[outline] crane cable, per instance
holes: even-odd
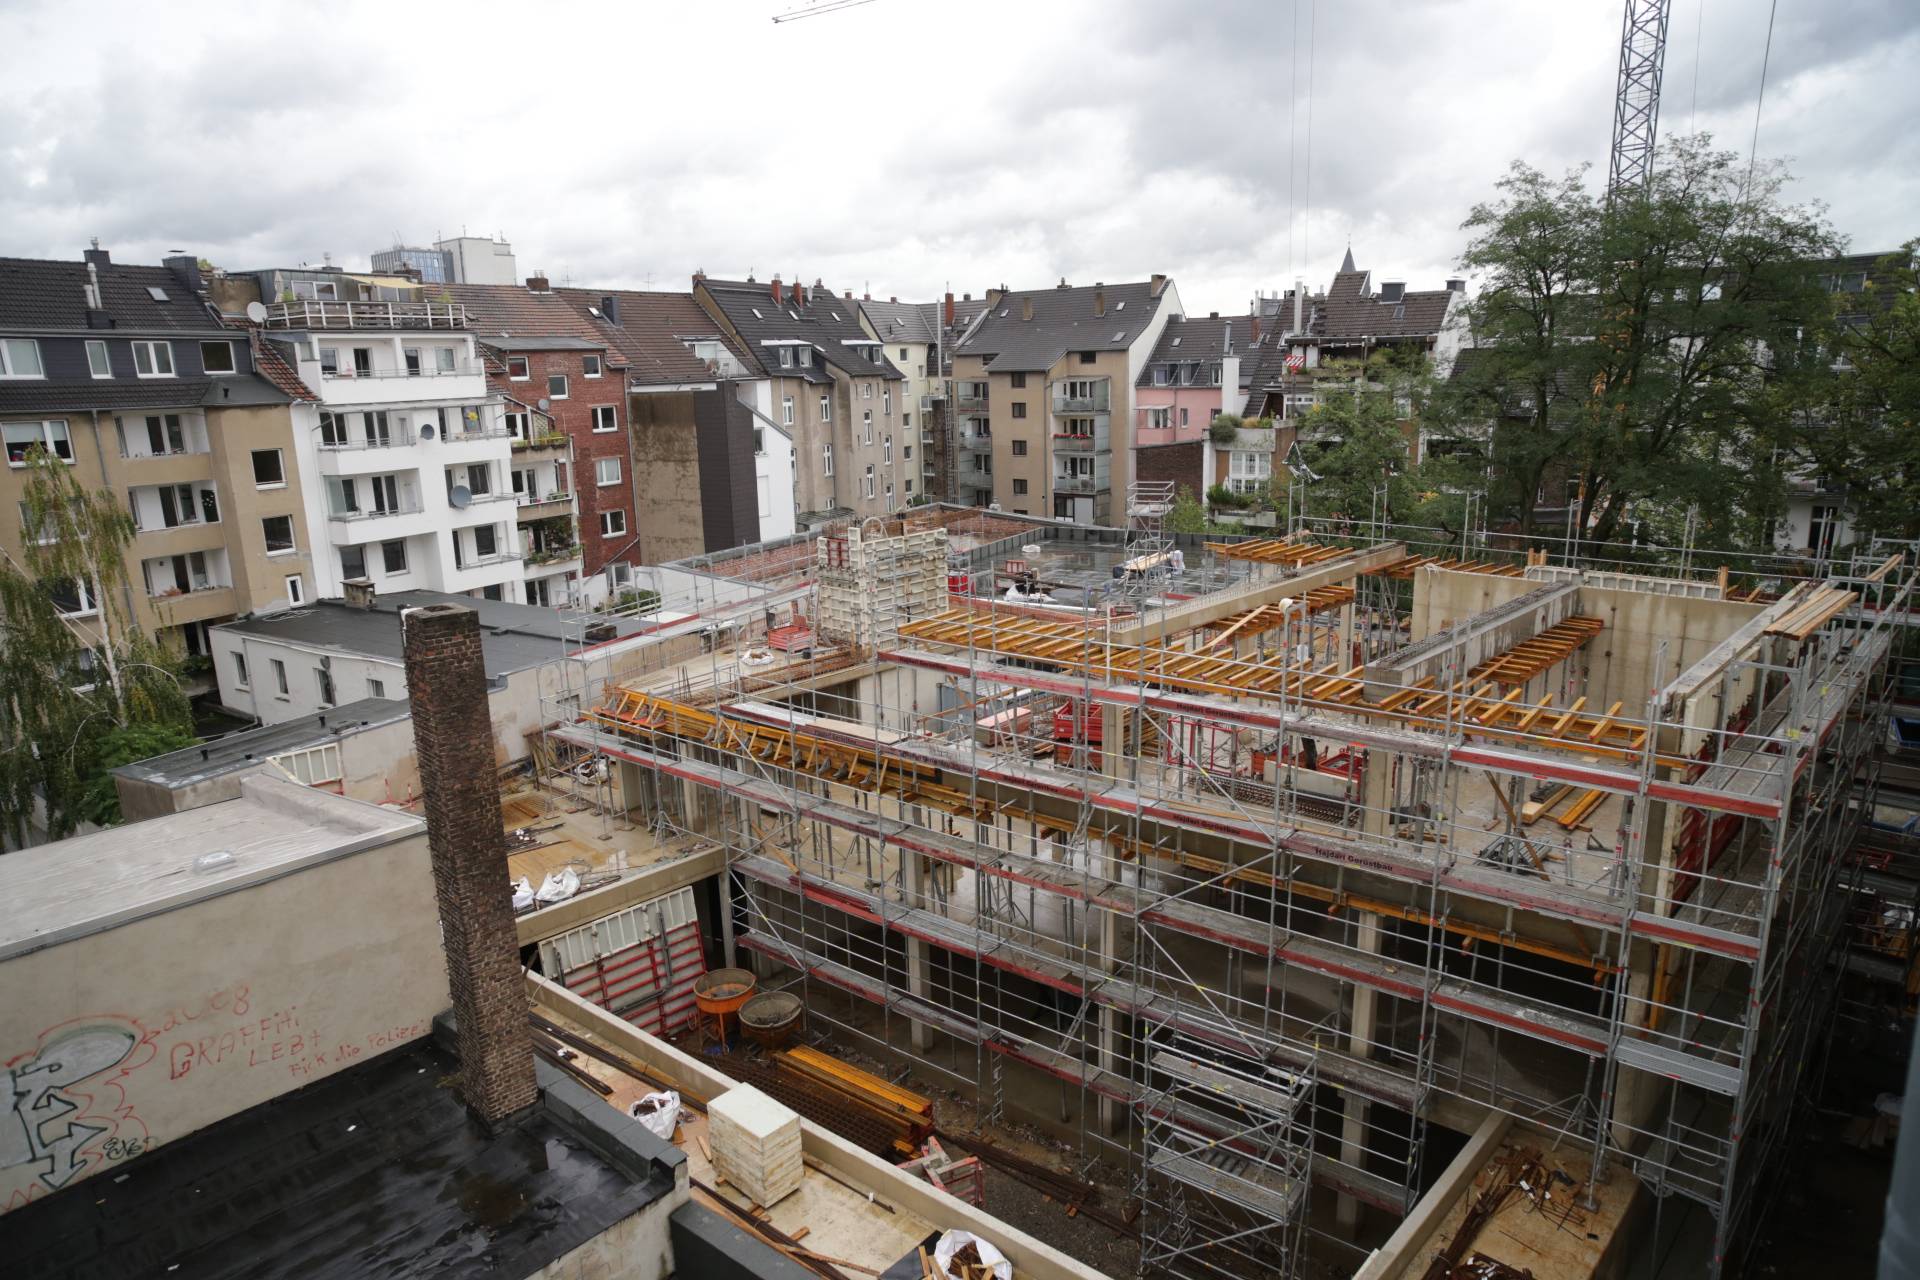
[[[1757,145],[1760,129],[1765,90],[1770,60],[1771,43],[1778,0],[1771,1],[1758,94],[1756,102],[1755,121],[1750,149],[1749,166],[1743,196],[1751,189],[1751,183],[1757,158]]]

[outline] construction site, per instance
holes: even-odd
[[[1585,1276],[1742,1274],[1841,1024],[1861,1009],[1912,1006],[1915,774],[1891,742],[1913,602],[1910,548],[1824,565],[1463,537],[1451,543],[1298,527],[1283,538],[1220,540],[1163,531],[1170,495],[1136,484],[1127,529],[1099,529],[941,506],[652,569],[651,629],[611,639],[588,617],[552,689],[529,789],[626,846],[575,899],[521,917],[523,954],[547,982],[780,1097],[812,1121],[894,1160],[926,1159],[925,1138],[977,1145],[988,1180],[1009,1178],[1040,1213],[1094,1223],[1139,1275]]]

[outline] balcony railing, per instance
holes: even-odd
[[[329,510],[328,519],[332,521],[353,521],[422,514],[423,508],[419,500],[411,500],[383,509],[365,509],[345,511],[337,510]]]
[[[1088,435],[1063,433],[1052,436],[1055,453],[1085,454],[1108,451],[1108,446],[1105,437],[1098,435]]]
[[[196,595],[203,595],[218,591],[231,590],[231,583],[213,581],[209,579],[196,582],[187,589],[182,589],[176,585],[170,585],[161,590],[149,591],[148,596],[152,601],[181,599]]]
[[[567,492],[549,494],[535,499],[525,494],[515,494],[518,505],[518,518],[524,521],[541,519],[560,514],[571,513],[574,494]]]
[[[458,303],[296,300],[270,304],[265,324],[270,328],[301,330],[406,329],[466,329],[469,323],[466,309]]]
[[[962,413],[973,412],[986,412],[988,405],[988,397],[983,394],[971,394],[964,392],[956,393],[955,402],[957,411]]]
[[[583,551],[578,544],[568,546],[538,550],[528,553],[524,559],[528,567],[543,566],[580,558]]]
[[[457,358],[453,368],[425,367],[416,369],[398,368],[378,368],[361,371],[351,366],[343,366],[330,371],[322,369],[322,377],[326,379],[355,381],[386,380],[459,376],[471,377],[483,373],[483,368],[478,362]]]
[[[1052,487],[1056,493],[1083,494],[1094,494],[1099,492],[1100,485],[1098,476],[1067,476],[1055,475]]]
[[[512,450],[516,452],[534,452],[566,448],[570,438],[563,432],[540,432],[530,438],[515,436],[512,442]]]
[[[441,435],[436,426],[433,440],[400,431],[390,431],[387,435],[372,437],[359,436],[335,441],[322,440],[318,448],[324,451],[341,451],[404,447],[440,443],[455,444],[505,438],[510,435],[510,430],[503,426],[454,431]]]
[[[510,562],[520,561],[524,558],[522,552],[509,550],[496,552],[485,556],[473,556],[457,559],[456,568],[463,571],[489,567]]]
[[[1070,396],[1063,390],[1055,390],[1052,397],[1053,412],[1057,414],[1080,413],[1109,413],[1110,391],[1103,385],[1094,388],[1094,394],[1087,396]]]

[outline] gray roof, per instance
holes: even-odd
[[[83,412],[88,411],[163,410],[202,407],[236,407],[287,404],[291,397],[264,379],[250,373],[214,377],[140,380],[126,379],[103,379],[78,382],[51,382],[28,380],[0,382],[0,412]]]
[[[114,322],[112,331],[121,337],[145,333],[221,335],[221,322],[179,276],[167,267],[109,263],[97,269],[103,309]],[[0,258],[0,333],[71,331],[101,334],[88,326],[85,288],[88,282],[87,264],[83,261]],[[159,288],[168,301],[152,298],[149,288]]]
[[[1149,281],[1011,292],[1002,297],[971,334],[955,346],[954,355],[985,357],[991,372],[1046,371],[1070,351],[1112,351],[1129,349],[1151,323],[1158,310],[1168,281],[1157,294]],[[1024,318],[1030,302],[1032,319]]]
[[[847,301],[819,284],[806,291],[806,301],[797,300],[792,290],[783,289],[781,302],[773,302],[771,283],[707,279],[699,281],[747,345],[753,358],[767,374],[825,383],[832,377],[817,361],[811,366],[786,368],[769,359],[766,341],[803,341],[812,345],[827,363],[854,377],[902,378],[901,373],[883,358],[877,364],[858,354],[858,348],[844,345],[849,342],[872,344],[877,342],[860,327],[855,302]]]
[[[216,777],[257,767],[273,755],[319,746],[362,731],[409,719],[410,706],[405,700],[370,698],[335,706],[322,713],[224,735],[205,744],[127,764],[113,770],[114,775],[174,789],[194,785]]]
[[[882,341],[933,345],[937,340],[938,304],[863,301],[857,304]]]
[[[541,607],[416,589],[376,597],[369,609],[350,606],[340,600],[321,600],[305,606],[239,619],[215,629],[402,664],[401,611],[432,604],[453,604],[477,611],[482,632],[483,659],[489,679],[497,681],[509,674],[560,660],[580,649],[585,615]],[[624,618],[593,619],[610,627],[617,638],[652,631],[652,624]]]
[[[244,779],[240,798],[16,851],[0,859],[0,960],[150,916],[422,831],[419,818],[311,789],[286,779],[265,777]],[[232,861],[199,872],[191,867],[197,854],[219,850],[234,854]]]

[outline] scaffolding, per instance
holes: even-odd
[[[1351,1242],[1304,1211],[1312,1185],[1397,1218],[1421,1192],[1428,1126],[1468,1129],[1493,1109],[1590,1148],[1592,1181],[1624,1162],[1673,1214],[1692,1206],[1712,1221],[1716,1275],[1762,1213],[1832,1013],[1830,972],[1844,960],[1852,839],[1872,806],[1873,746],[1888,709],[1896,641],[1912,615],[1912,577],[1898,551],[1802,582],[1789,563],[1748,557],[1712,574],[1606,555],[1317,535],[1217,544],[1198,567],[1217,589],[1188,598],[1070,612],[993,605],[991,559],[972,575],[987,596],[938,612],[870,596],[871,624],[830,666],[712,661],[585,682],[580,718],[556,717],[552,740],[614,764],[659,825],[719,840],[729,855],[725,943],[780,969],[808,1003],[810,1028],[968,1091],[989,1124],[1017,1105],[1075,1133],[1080,1162],[1123,1165],[1142,1223],[1142,1269],[1196,1274],[1284,1273],[1308,1252],[1356,1263]],[[1715,644],[1653,650],[1631,677],[1598,670],[1594,600],[1649,608],[1663,598],[1714,601]],[[1424,617],[1448,574],[1528,602],[1480,621]],[[776,578],[740,595],[733,613],[809,607],[808,583]],[[1150,530],[1118,537],[1124,564]]]

